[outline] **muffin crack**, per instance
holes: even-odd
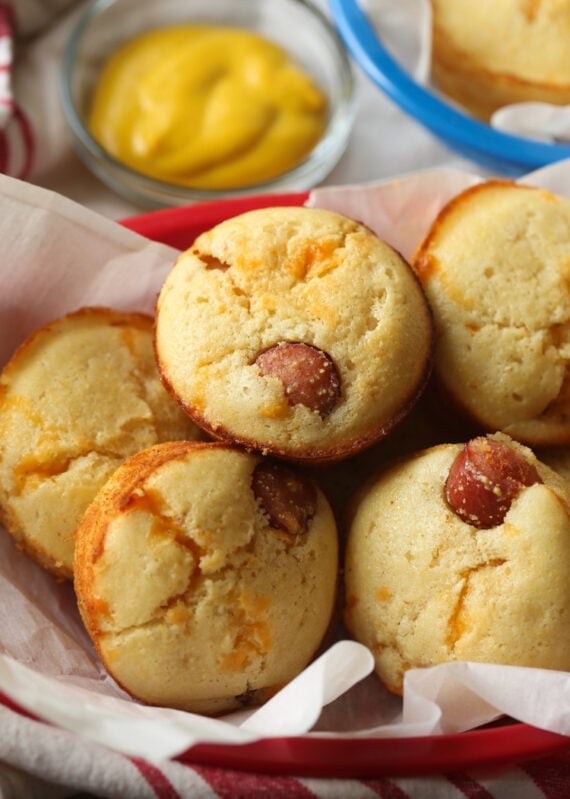
[[[42,458],[34,455],[30,455],[20,461],[13,471],[13,484],[14,496],[18,497],[23,495],[28,489],[33,490],[43,483],[68,473],[73,465],[92,455],[97,455],[104,459],[120,462],[125,458],[120,453],[107,450],[99,450],[95,448],[86,448],[85,450],[74,453],[67,453],[63,452],[49,458]]]
[[[195,247],[192,251],[193,255],[204,264],[206,270],[218,270],[224,272],[230,269],[231,265],[227,262],[220,259],[213,254],[204,252]]]
[[[468,597],[472,589],[472,582],[478,574],[489,569],[493,569],[500,568],[508,561],[504,558],[495,558],[490,560],[482,562],[468,569],[462,571],[459,576],[461,587],[453,608],[452,609],[448,619],[446,643],[451,653],[455,652],[457,646],[461,639],[470,629],[469,618],[469,613],[466,608]]]

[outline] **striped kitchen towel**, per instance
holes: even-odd
[[[76,15],[84,4],[83,0],[13,0],[13,2],[0,2],[0,172],[24,180],[33,179],[56,167],[71,145],[71,139],[64,117],[59,95],[59,72],[63,50]]]
[[[11,4],[0,2],[0,172],[24,179],[30,175],[33,157],[34,140],[28,118],[15,100],[13,90],[15,27]]]

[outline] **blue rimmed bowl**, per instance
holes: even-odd
[[[518,176],[560,160],[570,158],[570,145],[534,140],[502,132],[473,118],[417,82],[402,68],[386,49],[358,0],[329,0],[331,15],[339,33],[353,59],[373,83],[389,98],[406,113],[420,123],[452,151],[488,169],[504,175]]]

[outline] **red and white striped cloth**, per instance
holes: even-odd
[[[11,4],[0,2],[0,172],[24,179],[30,175],[33,158],[34,140],[28,118],[16,102],[13,91],[15,24]]]
[[[111,799],[314,799],[489,799],[567,799],[570,795],[570,750],[500,768],[408,776],[404,775],[361,779],[341,779],[254,773],[226,768],[222,762],[217,766],[183,763],[175,760],[157,764],[113,752],[80,736],[28,718],[6,707],[0,706],[0,799],[61,799],[82,792]]]
[[[84,0],[12,0],[12,2],[0,2],[0,172],[24,180],[34,179],[51,170],[70,147],[70,138],[59,101],[58,84],[58,72],[64,45],[77,8],[84,5]]]

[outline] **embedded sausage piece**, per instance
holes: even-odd
[[[75,564],[75,586],[83,620],[108,671],[125,690],[142,701],[213,715],[262,702],[299,673],[316,653],[328,631],[335,606],[338,563],[337,531],[331,508],[317,485],[293,471],[223,443],[172,442],[152,447],[127,460],[96,497],[78,529]]]
[[[430,372],[433,343],[432,316],[419,282],[409,264],[395,250],[365,226],[336,212],[304,207],[275,207],[255,210],[227,220],[198,237],[190,249],[181,254],[161,288],[156,308],[155,349],[163,382],[194,421],[216,439],[236,444],[249,451],[299,463],[322,464],[337,462],[372,446],[390,433],[410,413],[425,388]]]
[[[316,411],[324,418],[330,413],[340,398],[340,382],[337,370],[329,356],[317,348],[300,342],[283,342],[265,351],[257,357],[256,362],[262,375],[277,377],[282,382],[288,402],[292,405],[301,404],[310,409]]]
[[[302,479],[283,466],[266,462],[262,462],[255,467],[252,478],[252,489],[254,494],[272,526],[294,536],[305,534],[314,515],[316,508],[317,496],[314,483],[306,479]]]
[[[482,528],[486,528],[501,524],[514,499],[524,487],[541,481],[535,466],[513,448],[501,442],[482,437],[478,437],[467,443],[456,458],[450,470],[446,483],[446,497],[449,504],[456,514],[470,524]]]
[[[529,449],[500,433],[467,443],[438,445],[398,460],[385,469],[356,496],[348,532],[345,565],[345,622],[353,636],[372,650],[379,679],[393,692],[401,694],[406,670],[453,661],[469,661],[570,670],[570,484],[539,461]]]

